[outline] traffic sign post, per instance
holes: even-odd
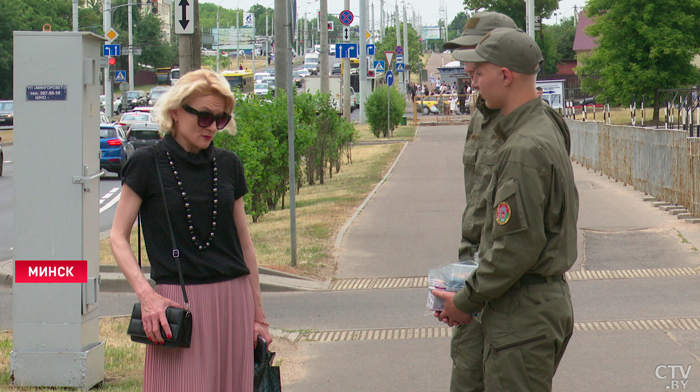
[[[366,54],[369,56],[374,56],[375,54],[375,45],[373,44],[366,44]]]
[[[393,86],[394,80],[394,75],[392,71],[387,71],[386,73],[385,80],[387,84],[389,87]]]
[[[349,42],[350,40],[350,27],[348,26],[343,26],[343,41],[345,42]]]
[[[395,65],[396,72],[399,73],[403,73],[405,68],[404,65],[404,63],[397,62]]]
[[[402,56],[403,54],[403,47],[401,46],[396,46],[395,51],[397,56]]]
[[[341,23],[342,24],[348,26],[354,21],[354,14],[349,10],[343,10],[339,15],[339,19]]]
[[[187,0],[175,0],[175,34],[194,34],[194,24],[193,17],[194,17],[193,2],[192,4]]]
[[[387,61],[386,65],[386,69],[389,69],[390,67],[395,53],[393,52],[385,52],[386,59]]]
[[[358,44],[352,43],[345,44],[336,44],[336,58],[357,58],[359,52],[358,48]]]
[[[390,135],[391,130],[390,119],[390,97],[391,87],[393,84],[394,78],[393,74],[390,70],[386,72],[385,80],[387,85],[387,135]],[[391,62],[389,54],[390,53],[393,55],[393,52],[387,52],[386,52],[389,65]]]
[[[127,81],[126,76],[126,71],[124,70],[117,70],[115,74],[115,81],[118,82],[125,82]]]
[[[396,62],[399,63],[403,63],[404,61],[404,56],[402,55],[397,55],[396,58]]]

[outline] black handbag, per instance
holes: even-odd
[[[181,265],[179,259],[179,251],[176,244],[167,207],[161,172],[159,167],[155,148],[154,149],[154,155],[158,177],[166,213],[167,222],[173,250],[172,254],[177,266],[179,279],[183,294],[183,298],[185,303],[185,309],[172,307],[168,307],[165,312],[168,323],[172,333],[171,338],[167,338],[161,324],[160,333],[164,340],[163,346],[179,348],[190,348],[192,329],[192,315],[189,309],[189,303],[184,282]],[[136,303],[133,308],[130,322],[127,331],[127,336],[128,334],[133,342],[148,344],[156,344],[148,339],[143,327],[140,303]],[[140,225],[140,216],[139,214],[138,253],[139,268],[141,266]]]
[[[254,358],[254,392],[281,392],[281,383],[280,370],[279,366],[273,366],[273,361],[276,353],[268,351],[265,340],[258,336],[257,344],[255,349]]]

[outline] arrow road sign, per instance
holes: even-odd
[[[349,42],[350,38],[350,27],[348,26],[343,26],[343,41],[345,42]]]
[[[394,56],[394,52],[385,52],[385,54],[387,61],[387,65],[386,63],[387,68],[387,70],[390,66],[392,62]]]
[[[349,10],[345,10],[340,13],[339,18],[340,22],[344,25],[349,25],[353,22],[354,18],[354,17],[353,13]]]
[[[404,72],[404,63],[399,63],[398,61],[395,65],[396,71],[397,73],[401,73]]]
[[[396,46],[395,50],[396,54],[400,56],[401,55],[403,55],[403,47],[401,46]]]
[[[366,44],[366,55],[370,56],[374,56],[375,54],[375,45],[373,44]]]
[[[126,71],[124,70],[117,70],[115,73],[115,81],[118,82],[126,82]]]
[[[358,58],[358,44],[352,43],[348,43],[346,44],[336,44],[336,58]]]
[[[374,64],[374,69],[378,72],[384,72],[385,70],[385,62],[383,61],[374,61],[373,66]]]
[[[105,44],[103,50],[103,56],[120,56],[121,54],[121,45],[117,44],[110,44],[112,45]]]
[[[187,0],[176,0],[175,11],[175,34],[194,34],[193,5]]]
[[[394,81],[394,76],[392,72],[388,70],[385,76],[385,79],[387,86],[391,87],[393,85]]]

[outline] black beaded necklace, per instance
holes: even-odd
[[[218,185],[216,157],[213,157],[212,161],[213,167],[213,200],[212,223],[211,231],[209,237],[204,245],[200,244],[195,234],[189,199],[180,179],[179,174],[174,165],[173,159],[168,151],[165,151],[169,161],[170,166],[176,179],[177,184],[181,192],[183,198],[186,211],[186,216],[188,224],[188,228],[193,242],[196,248],[200,250],[205,250],[210,246],[214,235],[217,223],[216,224],[218,201],[218,192],[217,185]]]

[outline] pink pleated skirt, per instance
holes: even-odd
[[[144,392],[222,392],[226,391],[249,392],[253,391],[253,366],[254,302],[251,287],[247,275],[231,280],[217,283],[197,285],[185,285],[193,318],[193,330],[190,348],[170,348],[159,346],[147,345],[143,386]],[[180,285],[164,284],[156,286],[156,292],[163,296],[184,305]]]

